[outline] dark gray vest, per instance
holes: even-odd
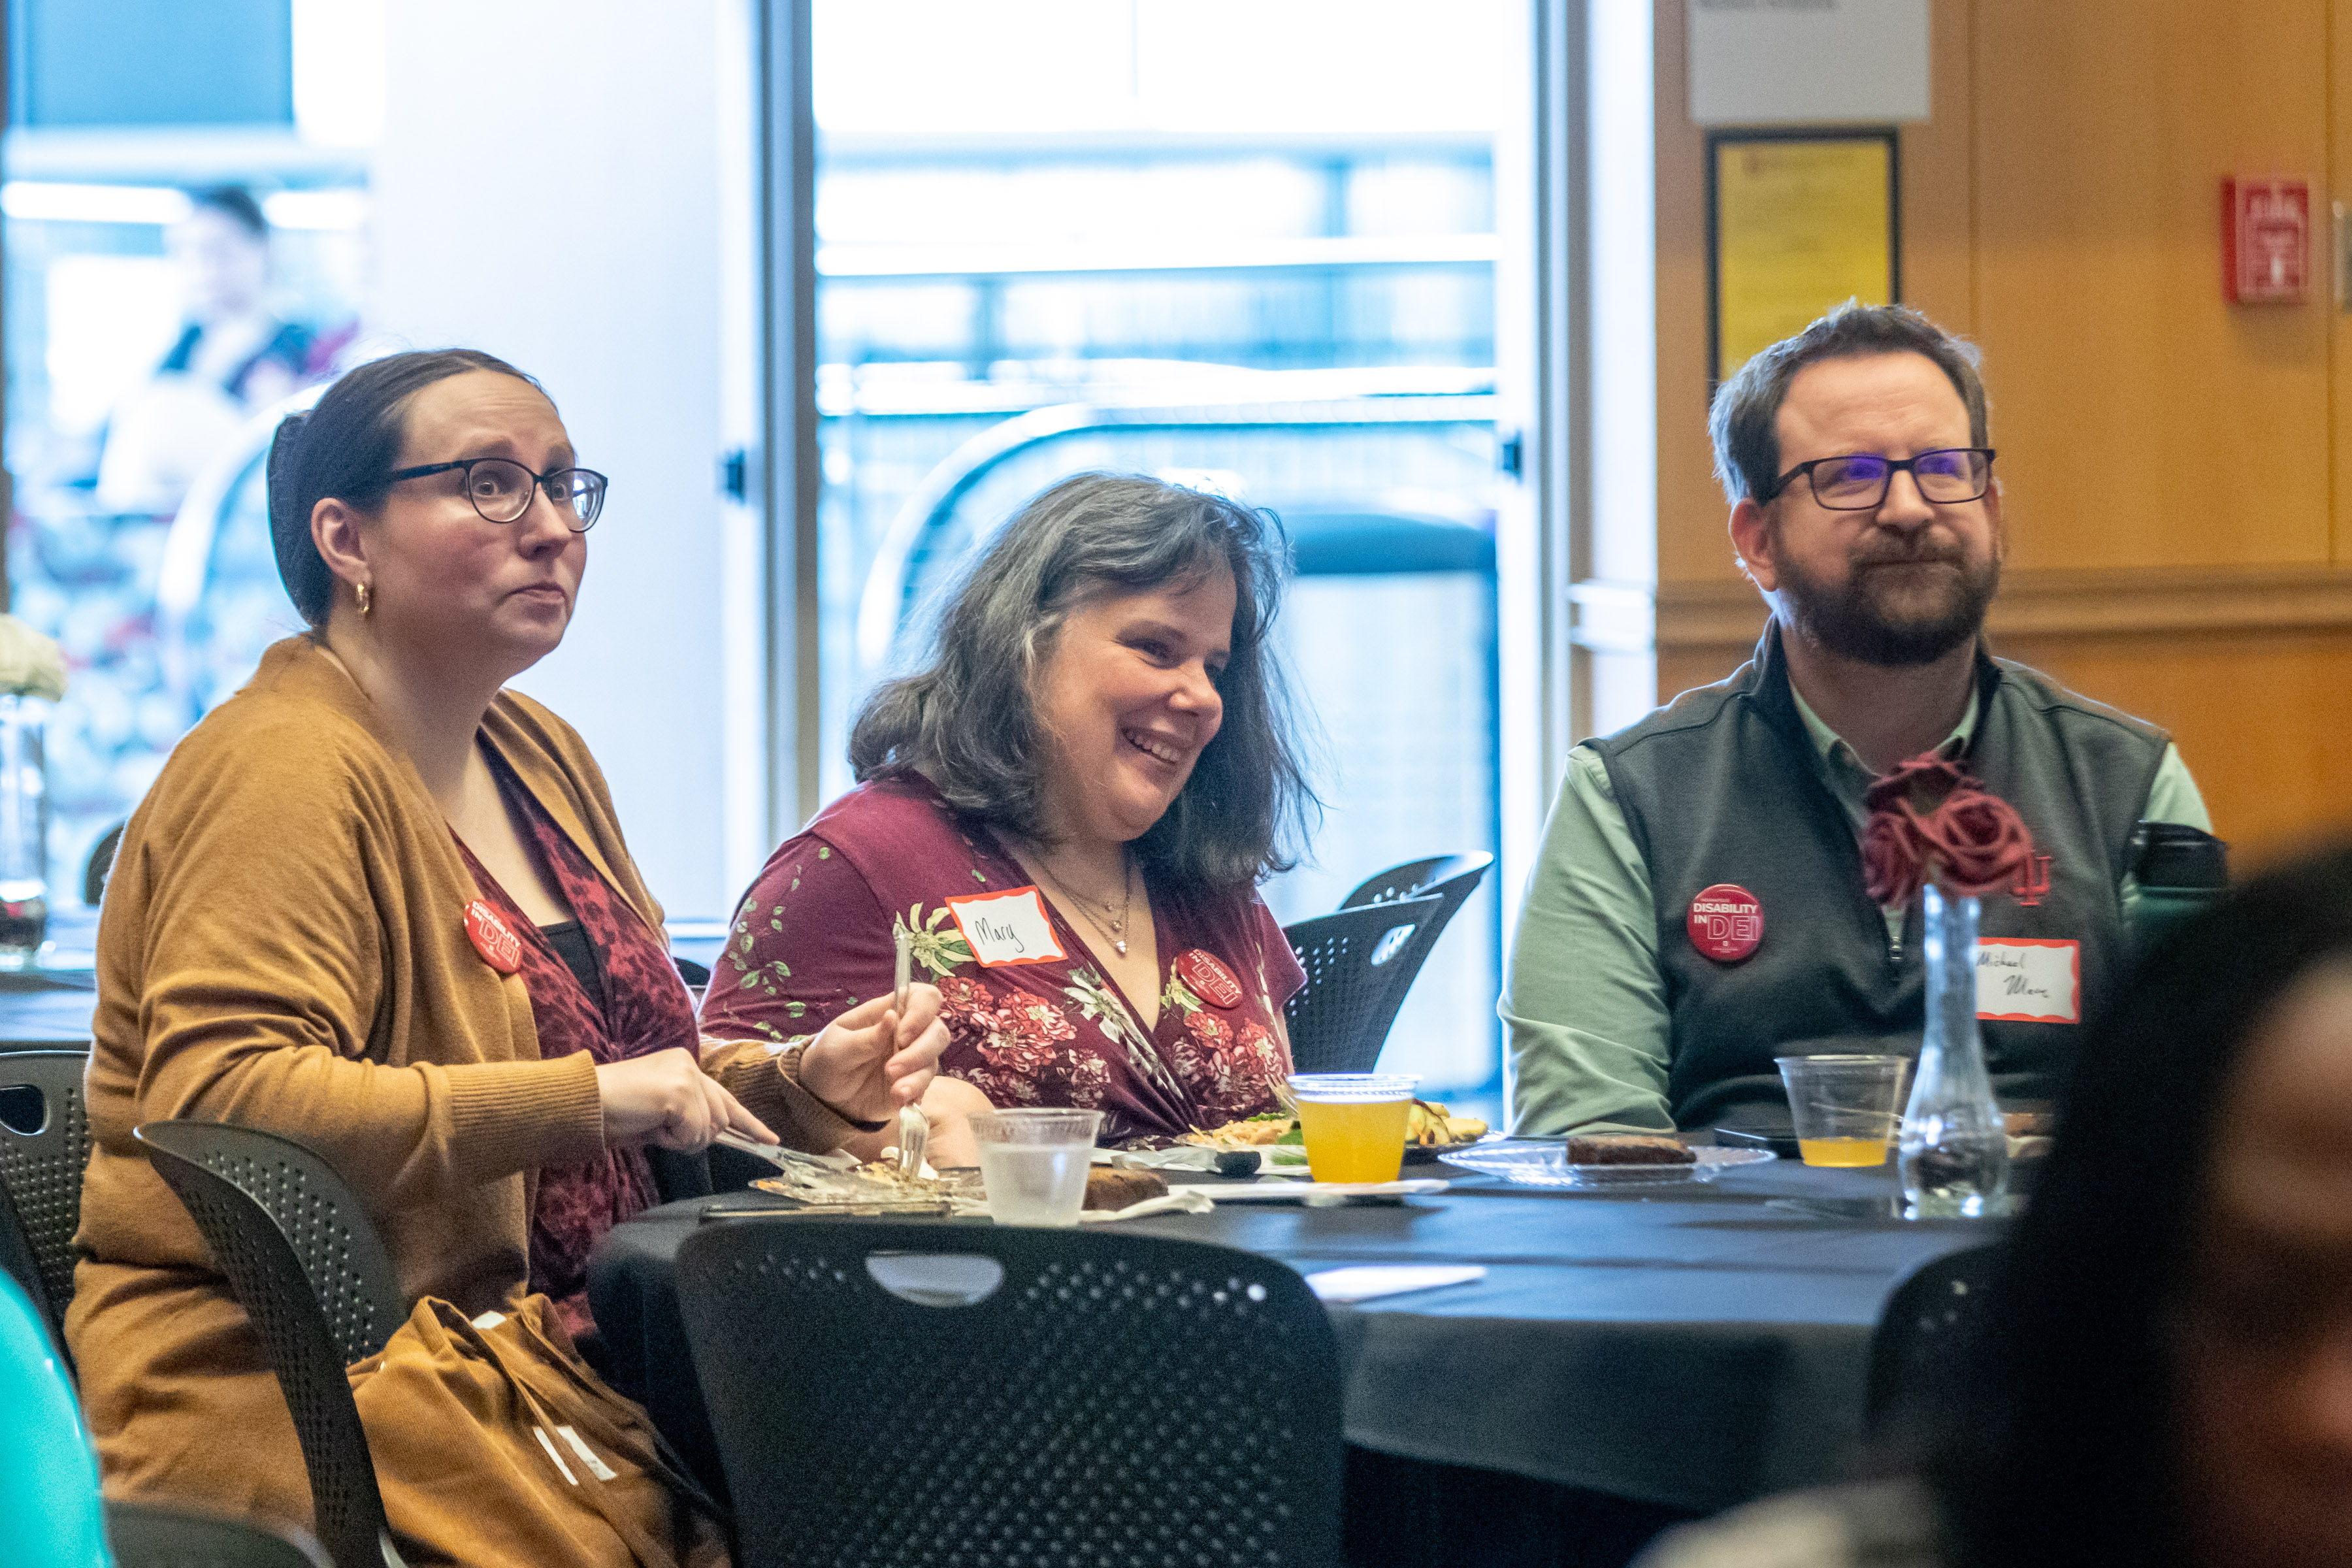
[[[1660,961],[1672,1019],[1669,1099],[1676,1125],[1704,1126],[1742,1101],[1785,1103],[1773,1057],[1815,1050],[1916,1052],[1924,1014],[1916,900],[1896,945],[1864,889],[1852,821],[1819,774],[1811,740],[1792,700],[1776,621],[1750,661],[1723,683],[1686,693],[1631,728],[1594,742],[1651,877]],[[2128,940],[2117,896],[2132,837],[2168,741],[2162,731],[2067,691],[2031,669],[1978,653],[1979,715],[1966,763],[1986,786],[2018,810],[2047,863],[2047,886],[1983,898],[1979,935],[2074,940],[2080,943],[2082,1013],[2096,1009],[2115,981]],[[2009,1099],[2053,1094],[2080,1026],[1987,1021],[1981,1026],[1997,1090]],[[1721,963],[1695,948],[1685,923],[1694,896],[1717,882],[1742,886],[1762,904],[1763,941],[1747,959]]]

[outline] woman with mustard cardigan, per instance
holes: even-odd
[[[444,1297],[473,1316],[537,1289],[583,1331],[587,1248],[614,1223],[654,1201],[643,1145],[697,1151],[721,1131],[828,1150],[922,1095],[946,1038],[935,989],[914,986],[903,1019],[879,997],[793,1049],[701,1042],[661,933],[661,911],[633,867],[599,769],[569,725],[503,685],[557,647],[571,617],[605,479],[577,465],[565,427],[535,382],[489,355],[463,352],[397,354],[354,370],[280,428],[268,462],[273,537],[289,593],[313,629],[269,649],[251,682],[181,741],[124,833],[101,919],[80,1260],[67,1328],[109,1493],[310,1523],[310,1496],[290,1417],[259,1345],[189,1219],[131,1136],[140,1121],[184,1117],[249,1124],[300,1139],[369,1195],[405,1295]]]

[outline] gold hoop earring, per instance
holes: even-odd
[[[363,618],[369,614],[371,607],[371,587],[365,581],[355,584],[355,592],[358,614]]]

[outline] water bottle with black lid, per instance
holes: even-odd
[[[2228,885],[2227,842],[2195,827],[2175,823],[2142,820],[2134,830],[2132,860],[2140,892],[2133,926],[2136,940],[2144,946],[2222,896]]]

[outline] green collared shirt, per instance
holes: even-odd
[[[1650,1131],[1672,1129],[1667,1095],[1671,1019],[1660,963],[1651,879],[1597,752],[1575,746],[1522,907],[1499,1012],[1510,1033],[1513,1131],[1522,1133],[1554,1133],[1594,1125]],[[1850,744],[1828,727],[1791,687],[1796,707],[1811,739],[1817,773],[1860,832],[1867,815],[1865,795],[1874,776]],[[2203,800],[2177,748],[2168,744],[2141,816],[2211,830]],[[1961,720],[1937,750],[1953,756],[1968,745],[1979,717],[1974,693]],[[2117,889],[2125,921],[2131,920],[2138,899],[2137,879],[2126,871]],[[1904,912],[1887,912],[1890,937],[1900,937]]]

